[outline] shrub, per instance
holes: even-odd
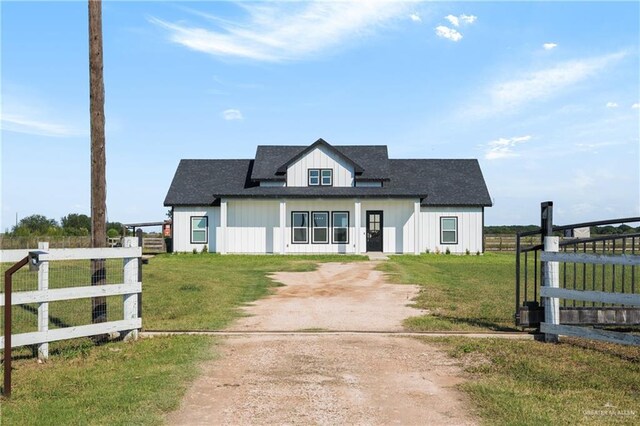
[[[449,248],[447,246],[445,253],[445,254],[449,255],[451,253]]]
[[[476,254],[476,256],[479,256],[480,255],[480,251],[477,251]]]
[[[471,250],[467,249],[466,248],[465,253],[467,256],[470,255],[470,251]]]
[[[202,251],[200,252],[204,253],[208,253],[208,247],[206,244],[202,247]]]
[[[197,254],[198,252],[196,248],[193,248],[192,252],[194,253],[192,254]]]

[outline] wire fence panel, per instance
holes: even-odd
[[[141,284],[138,275],[138,264],[141,253],[135,238],[127,238],[127,248],[93,249],[50,249],[45,245],[46,249],[40,251],[40,264],[36,271],[25,266],[12,275],[12,310],[11,314],[12,346],[19,346],[19,342],[32,341],[42,344],[65,337],[64,329],[69,329],[70,337],[88,336],[91,330],[104,330],[105,334],[113,334],[120,330],[112,325],[117,323],[121,327],[135,325],[132,329],[138,329],[141,325],[137,307],[131,296],[137,297],[141,290]],[[1,251],[0,256],[0,323],[0,340],[4,348],[4,278],[5,273],[15,262],[11,261],[29,252]],[[96,324],[93,328],[86,326]],[[105,323],[103,328],[99,323]]]

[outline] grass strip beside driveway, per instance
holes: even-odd
[[[468,256],[425,254],[418,256],[392,256],[389,261],[381,264],[379,269],[389,274],[392,282],[421,285],[422,289],[414,305],[430,313],[405,320],[404,325],[412,331],[478,331],[482,330],[505,331],[516,331],[513,321],[515,254],[485,254],[481,256],[472,255]]]
[[[214,338],[200,336],[173,336],[142,339],[136,342],[117,342],[95,347],[89,339],[78,339],[66,342],[64,348],[54,351],[54,355],[46,364],[37,364],[34,359],[14,360],[13,391],[11,400],[1,402],[0,419],[2,424],[13,425],[65,425],[69,424],[110,425],[138,425],[161,424],[163,414],[177,408],[188,384],[198,373],[197,364],[212,356],[211,346]]]
[[[471,396],[481,417],[489,424],[495,425],[586,424],[621,424],[636,425],[640,423],[640,348],[583,340],[563,338],[561,344],[547,344],[535,341],[506,340],[502,339],[420,338],[426,342],[440,344],[462,364],[471,379],[460,386]]]

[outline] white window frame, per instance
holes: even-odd
[[[292,244],[309,244],[309,211],[291,211],[291,240]],[[295,241],[295,229],[305,229],[305,241]],[[300,214],[306,217],[305,221],[306,225],[304,226],[294,226],[295,222],[294,216]]]
[[[323,186],[333,186],[333,169],[321,169],[320,172],[320,185]],[[325,183],[325,178],[324,174],[325,172],[329,172],[328,177],[328,183]]]
[[[208,216],[190,216],[190,244],[207,244],[208,240]],[[204,229],[194,229],[194,220],[201,220],[204,219]],[[204,231],[204,240],[202,241],[194,239],[194,232],[200,232]]]
[[[349,244],[349,235],[350,215],[348,211],[333,211],[331,217],[332,230],[331,231],[333,244]],[[336,221],[334,216],[337,214],[345,214],[347,219],[347,226],[338,226],[340,227],[335,226]],[[337,241],[335,237],[335,229],[344,229],[347,231],[345,232],[346,240],[344,241]]]
[[[313,211],[311,214],[311,222],[310,220],[311,228],[311,239],[313,244],[329,244],[330,222],[330,217],[328,211]],[[324,215],[326,219],[326,226],[315,226],[315,215]],[[315,231],[317,229],[325,229],[326,231],[325,236],[326,234],[326,240],[316,240]]]
[[[309,169],[308,172],[308,185],[311,186],[320,186],[321,182],[321,169]],[[313,177],[313,178],[317,179],[317,183],[312,183],[312,175],[313,171],[317,173],[317,176]]]
[[[458,244],[458,217],[454,216],[441,216],[440,219],[440,244],[449,244],[453,245]],[[444,223],[449,220],[454,220],[454,230],[448,229],[444,230]],[[454,241],[445,241],[444,236],[444,232],[454,232]]]

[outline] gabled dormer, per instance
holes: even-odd
[[[366,186],[371,187],[382,187],[384,181],[388,180],[388,158],[386,146],[334,146],[319,138],[317,141],[307,147],[301,146],[258,146],[251,174],[251,180],[263,187],[307,187],[314,188]]]
[[[362,173],[362,167],[322,139],[318,140],[288,160],[277,169],[277,173],[286,175],[286,184],[290,187],[321,186],[348,187],[354,186],[356,174]]]

